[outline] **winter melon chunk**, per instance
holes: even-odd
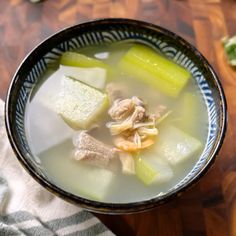
[[[80,174],[81,179],[78,180],[79,182],[77,186],[77,190],[82,194],[96,200],[103,200],[106,196],[108,193],[113,181],[114,181],[115,175],[112,171],[105,169],[97,167],[86,165],[84,165],[80,164],[82,165],[77,165],[78,171]]]
[[[74,161],[71,157],[71,151],[73,147],[71,139],[66,139],[66,140],[53,146],[39,154],[40,160],[41,160],[47,174],[58,186],[74,194],[88,198],[94,200],[104,201],[108,194],[115,180],[116,176],[112,171],[105,169],[89,165],[79,162]]]
[[[85,56],[85,55],[73,52],[66,52],[61,56],[60,63],[61,64],[67,66],[82,67],[86,68],[91,67],[98,67],[103,68],[108,70],[110,69],[108,65],[107,65],[103,62],[99,60],[89,57]]]
[[[161,55],[150,48],[140,44],[137,44],[132,47],[128,51],[120,61],[118,66],[124,71],[138,79],[145,82],[161,91],[165,94],[171,97],[177,97],[181,91],[186,85],[191,78],[191,75],[189,71],[170,60]]]
[[[196,95],[197,94],[189,93],[191,92],[187,92],[183,95],[180,106],[177,106],[177,109],[179,113],[181,129],[183,126],[183,129],[187,131],[191,134],[192,133],[196,133],[198,126],[195,125],[198,123],[199,123],[199,119],[200,105],[199,101]]]
[[[108,104],[108,99],[106,94],[99,91],[81,82],[68,77],[63,76],[61,83],[61,90],[57,104],[57,112],[65,121],[69,126],[75,129],[81,129],[79,128],[85,129],[89,127],[93,121],[97,119],[100,114],[107,108]]]
[[[187,159],[194,155],[199,151],[201,150],[202,146],[201,142],[197,139],[193,137],[181,130],[173,126],[164,126],[160,131],[160,135],[155,146],[156,151],[159,156],[166,160],[171,164],[174,165],[186,160]]]
[[[78,67],[66,66],[60,65],[60,70],[64,76],[71,77],[74,79],[82,82],[90,86],[100,90],[104,89],[105,85],[106,79],[107,74],[105,69],[103,68],[86,68]]]
[[[161,183],[169,181],[173,176],[173,172],[170,166],[163,160],[155,155],[151,155],[143,153],[144,154],[140,154],[140,157],[136,157],[135,159],[136,175],[144,184],[148,185]]]

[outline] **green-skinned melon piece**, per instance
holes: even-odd
[[[62,74],[68,77],[70,77],[86,84],[90,86],[100,90],[104,89],[106,81],[107,74],[105,69],[103,68],[93,67],[95,68],[86,68],[71,66],[66,66],[60,65],[60,70]]]
[[[102,61],[85,55],[74,52],[66,52],[64,53],[63,53],[60,59],[60,64],[65,66],[82,67],[87,68],[91,68],[95,67],[98,68],[102,68],[106,70],[109,75],[113,72],[112,71],[111,67]]]
[[[191,75],[189,71],[161,55],[150,48],[140,44],[132,46],[119,63],[119,67],[126,72],[134,77],[155,87],[162,92],[167,95],[171,97],[177,97],[181,91],[185,86],[191,77]]]
[[[177,109],[179,113],[180,120],[181,126],[185,130],[189,132],[190,133],[195,133],[195,132],[197,128],[196,124],[198,123],[199,119],[200,105],[196,95],[192,93],[188,92],[187,92],[183,94],[183,98],[182,98],[180,106]]]
[[[166,182],[170,180],[173,176],[173,172],[170,166],[164,161],[155,155],[155,153],[150,154],[152,153],[151,152],[148,154],[144,152],[144,153],[141,152],[139,156],[140,157],[135,157],[136,176],[145,184],[148,185]]]
[[[99,91],[81,82],[68,77],[63,76],[61,83],[61,90],[57,104],[57,112],[65,121],[68,125],[74,129],[87,129],[99,116],[108,106],[108,99],[106,94]]]
[[[47,174],[53,178],[59,186],[68,191],[90,199],[95,200],[104,201],[104,199],[109,193],[111,186],[115,180],[116,175],[112,171],[105,169],[89,165],[79,162],[74,161],[71,157],[71,150],[73,147],[71,140],[72,139],[68,139],[63,142],[59,143],[52,147],[39,154],[41,160],[45,166],[47,171]],[[69,173],[62,172],[58,170],[68,170]],[[68,185],[68,181],[72,181],[72,183]]]
[[[160,129],[159,136],[155,146],[155,152],[162,158],[166,160],[171,164],[174,165],[182,162],[196,154],[202,147],[202,145],[200,141],[181,130],[173,126],[165,126]]]
[[[112,180],[113,182],[115,176],[113,172],[109,170],[102,168],[86,165],[78,165],[78,170],[80,173],[81,178],[82,176],[82,180],[78,180],[79,182],[77,187],[79,191],[83,194],[88,196],[96,200],[103,200],[109,191],[109,187],[111,186]]]

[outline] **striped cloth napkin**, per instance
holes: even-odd
[[[31,177],[25,171],[15,157],[7,138],[4,123],[4,103],[0,99],[0,235],[30,235],[39,236],[62,235],[72,235],[91,236],[96,235],[109,236],[114,234],[110,231],[95,217],[92,214],[64,201],[53,195],[43,188]]]

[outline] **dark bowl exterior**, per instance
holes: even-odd
[[[91,211],[102,213],[117,214],[131,213],[143,211],[156,207],[177,197],[198,181],[207,171],[213,163],[221,147],[225,136],[227,123],[227,109],[225,96],[219,79],[213,69],[204,57],[198,50],[183,39],[175,34],[161,27],[145,22],[128,19],[101,19],[77,25],[63,30],[50,37],[33,49],[23,61],[17,70],[10,85],[5,106],[5,118],[7,133],[12,147],[18,159],[22,165],[36,181],[51,192],[67,201],[80,206]],[[29,158],[22,150],[21,146],[22,144],[16,134],[17,130],[15,126],[15,112],[16,98],[20,88],[23,86],[23,78],[34,64],[38,60],[43,56],[58,43],[58,40],[66,40],[71,38],[75,31],[83,32],[86,31],[91,30],[95,27],[102,29],[117,25],[126,25],[138,28],[147,29],[147,32],[157,32],[171,39],[173,44],[175,44],[182,48],[192,56],[195,63],[201,65],[201,69],[208,78],[208,83],[213,87],[217,94],[211,96],[215,99],[217,99],[217,105],[219,109],[219,132],[217,132],[216,142],[204,166],[191,180],[175,190],[165,195],[144,201],[118,204],[119,203],[107,203],[90,200],[80,197],[65,191],[49,181],[40,171],[40,168],[36,165],[33,166]]]

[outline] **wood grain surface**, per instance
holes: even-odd
[[[65,27],[96,18],[109,17],[125,17],[139,19],[158,24],[179,34],[193,44],[201,51],[214,67],[221,79],[227,97],[229,118],[227,135],[223,147],[215,164],[207,174],[200,182],[182,196],[166,205],[145,213],[120,216],[96,215],[117,235],[150,235],[171,236],[175,235],[194,236],[200,236],[204,235],[213,236],[236,235],[236,105],[236,71],[229,67],[226,62],[220,39],[224,36],[236,34],[236,0],[190,0],[186,1],[152,0],[46,0],[41,3],[33,4],[26,0],[0,0],[0,97],[4,99],[10,81],[17,67],[21,61],[31,49],[48,36]]]

